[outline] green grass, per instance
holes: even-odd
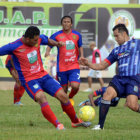
[[[59,131],[55,129],[53,125],[48,122],[42,115],[40,110],[40,106],[36,103],[25,93],[21,101],[24,103],[24,107],[13,106],[13,95],[12,91],[2,91],[1,89],[0,94],[0,140],[140,140],[140,114],[134,112],[123,106],[125,101],[126,100],[122,99],[116,108],[110,108],[105,125],[105,129],[102,131],[91,131],[91,127],[98,123],[98,107],[95,108],[96,112],[96,116],[92,123],[94,124],[89,128],[72,128],[70,121],[67,116],[63,113],[61,109],[60,104],[55,98],[53,98],[46,94],[47,98],[52,109],[55,113],[59,120],[61,122],[65,125],[66,131]],[[77,113],[79,109],[78,104],[87,98],[88,93],[79,92],[77,96],[75,96],[75,109]]]

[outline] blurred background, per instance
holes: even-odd
[[[106,58],[113,48],[117,46],[117,45],[113,38],[112,29],[116,24],[120,23],[124,23],[127,27],[129,31],[131,37],[139,38],[140,30],[140,15],[139,17],[140,9],[140,0],[116,0],[118,1],[110,0],[99,0],[101,1],[95,0],[66,0],[28,0],[0,0],[0,46],[4,45],[21,37],[28,26],[33,25],[38,26],[40,29],[42,34],[45,34],[50,37],[53,33],[61,29],[61,25],[60,22],[61,18],[65,15],[70,15],[73,19],[73,29],[78,31],[82,34],[84,53],[85,57],[87,57],[90,61],[92,57],[92,52],[90,51],[89,44],[91,41],[95,41],[97,46],[101,52],[102,60]],[[44,54],[47,46],[45,47],[41,46],[42,61],[43,61],[45,69],[52,75],[55,75],[56,60],[57,50],[55,46],[52,50],[51,54],[48,58],[44,58]],[[0,59],[0,80],[13,80],[8,72],[5,67],[5,60],[6,56],[2,56]],[[115,73],[115,64],[104,71],[102,71],[103,78],[105,81],[113,77]],[[87,76],[89,69],[86,67],[81,66],[81,77],[82,81],[87,81]]]

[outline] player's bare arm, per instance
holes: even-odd
[[[80,49],[80,57],[84,57],[83,47],[80,47],[79,51]]]
[[[47,46],[45,54],[45,58],[46,57],[50,55],[51,48],[48,46]]]
[[[52,46],[56,46],[61,47],[65,45],[65,43],[61,41],[59,42],[53,40],[49,38],[48,41],[48,45]]]
[[[92,69],[97,70],[102,70],[106,69],[109,65],[106,61],[101,61],[101,63],[97,64],[96,63],[94,64],[88,61],[88,59],[82,57],[79,59],[79,63],[82,65],[87,66]]]
[[[94,100],[93,101],[94,94],[92,93],[93,94],[89,94],[88,97],[92,106],[95,107]]]

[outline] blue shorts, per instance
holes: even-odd
[[[115,75],[109,84],[109,86],[112,86],[116,91],[118,95],[118,97],[125,97],[129,95],[134,95],[139,96],[139,90],[140,80],[140,76],[122,76],[116,75],[116,77]]]
[[[54,79],[48,74],[43,77],[38,79],[36,79],[32,80],[26,83],[22,83],[22,84],[24,87],[26,91],[31,98],[35,100],[35,97],[36,93],[40,92],[38,91],[43,91],[47,93],[52,96],[56,96],[54,95],[62,88],[58,81],[57,81]]]
[[[63,86],[68,84],[68,80],[70,82],[76,82],[80,83],[80,69],[74,69],[72,70],[71,70],[63,72],[57,72],[57,78],[61,85]]]

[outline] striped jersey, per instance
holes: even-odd
[[[79,65],[78,61],[79,55],[79,48],[82,47],[82,37],[80,33],[76,31],[72,30],[71,31],[69,34],[64,33],[63,30],[61,30],[53,34],[50,38],[56,41],[60,42],[60,41],[65,43],[66,45],[61,47],[57,47],[58,52],[57,57],[57,72],[62,72],[74,69],[79,69]]]
[[[117,47],[113,49],[109,56],[104,60],[110,65],[113,64],[116,60],[118,63],[118,68],[120,77],[121,76],[128,76],[139,75],[140,73],[140,40],[136,39],[133,39],[129,40],[130,41],[124,43],[124,44]]]
[[[31,80],[40,78],[47,74],[48,73],[44,70],[42,61],[40,51],[40,45],[47,45],[48,43],[48,37],[44,35],[40,35],[40,37],[37,44],[34,46],[28,46],[22,42],[22,38],[19,39],[14,42],[8,44],[1,47],[0,50],[0,56],[8,54],[13,56],[12,57],[14,64],[16,70],[17,70],[19,77],[20,81],[25,82],[27,82]]]

